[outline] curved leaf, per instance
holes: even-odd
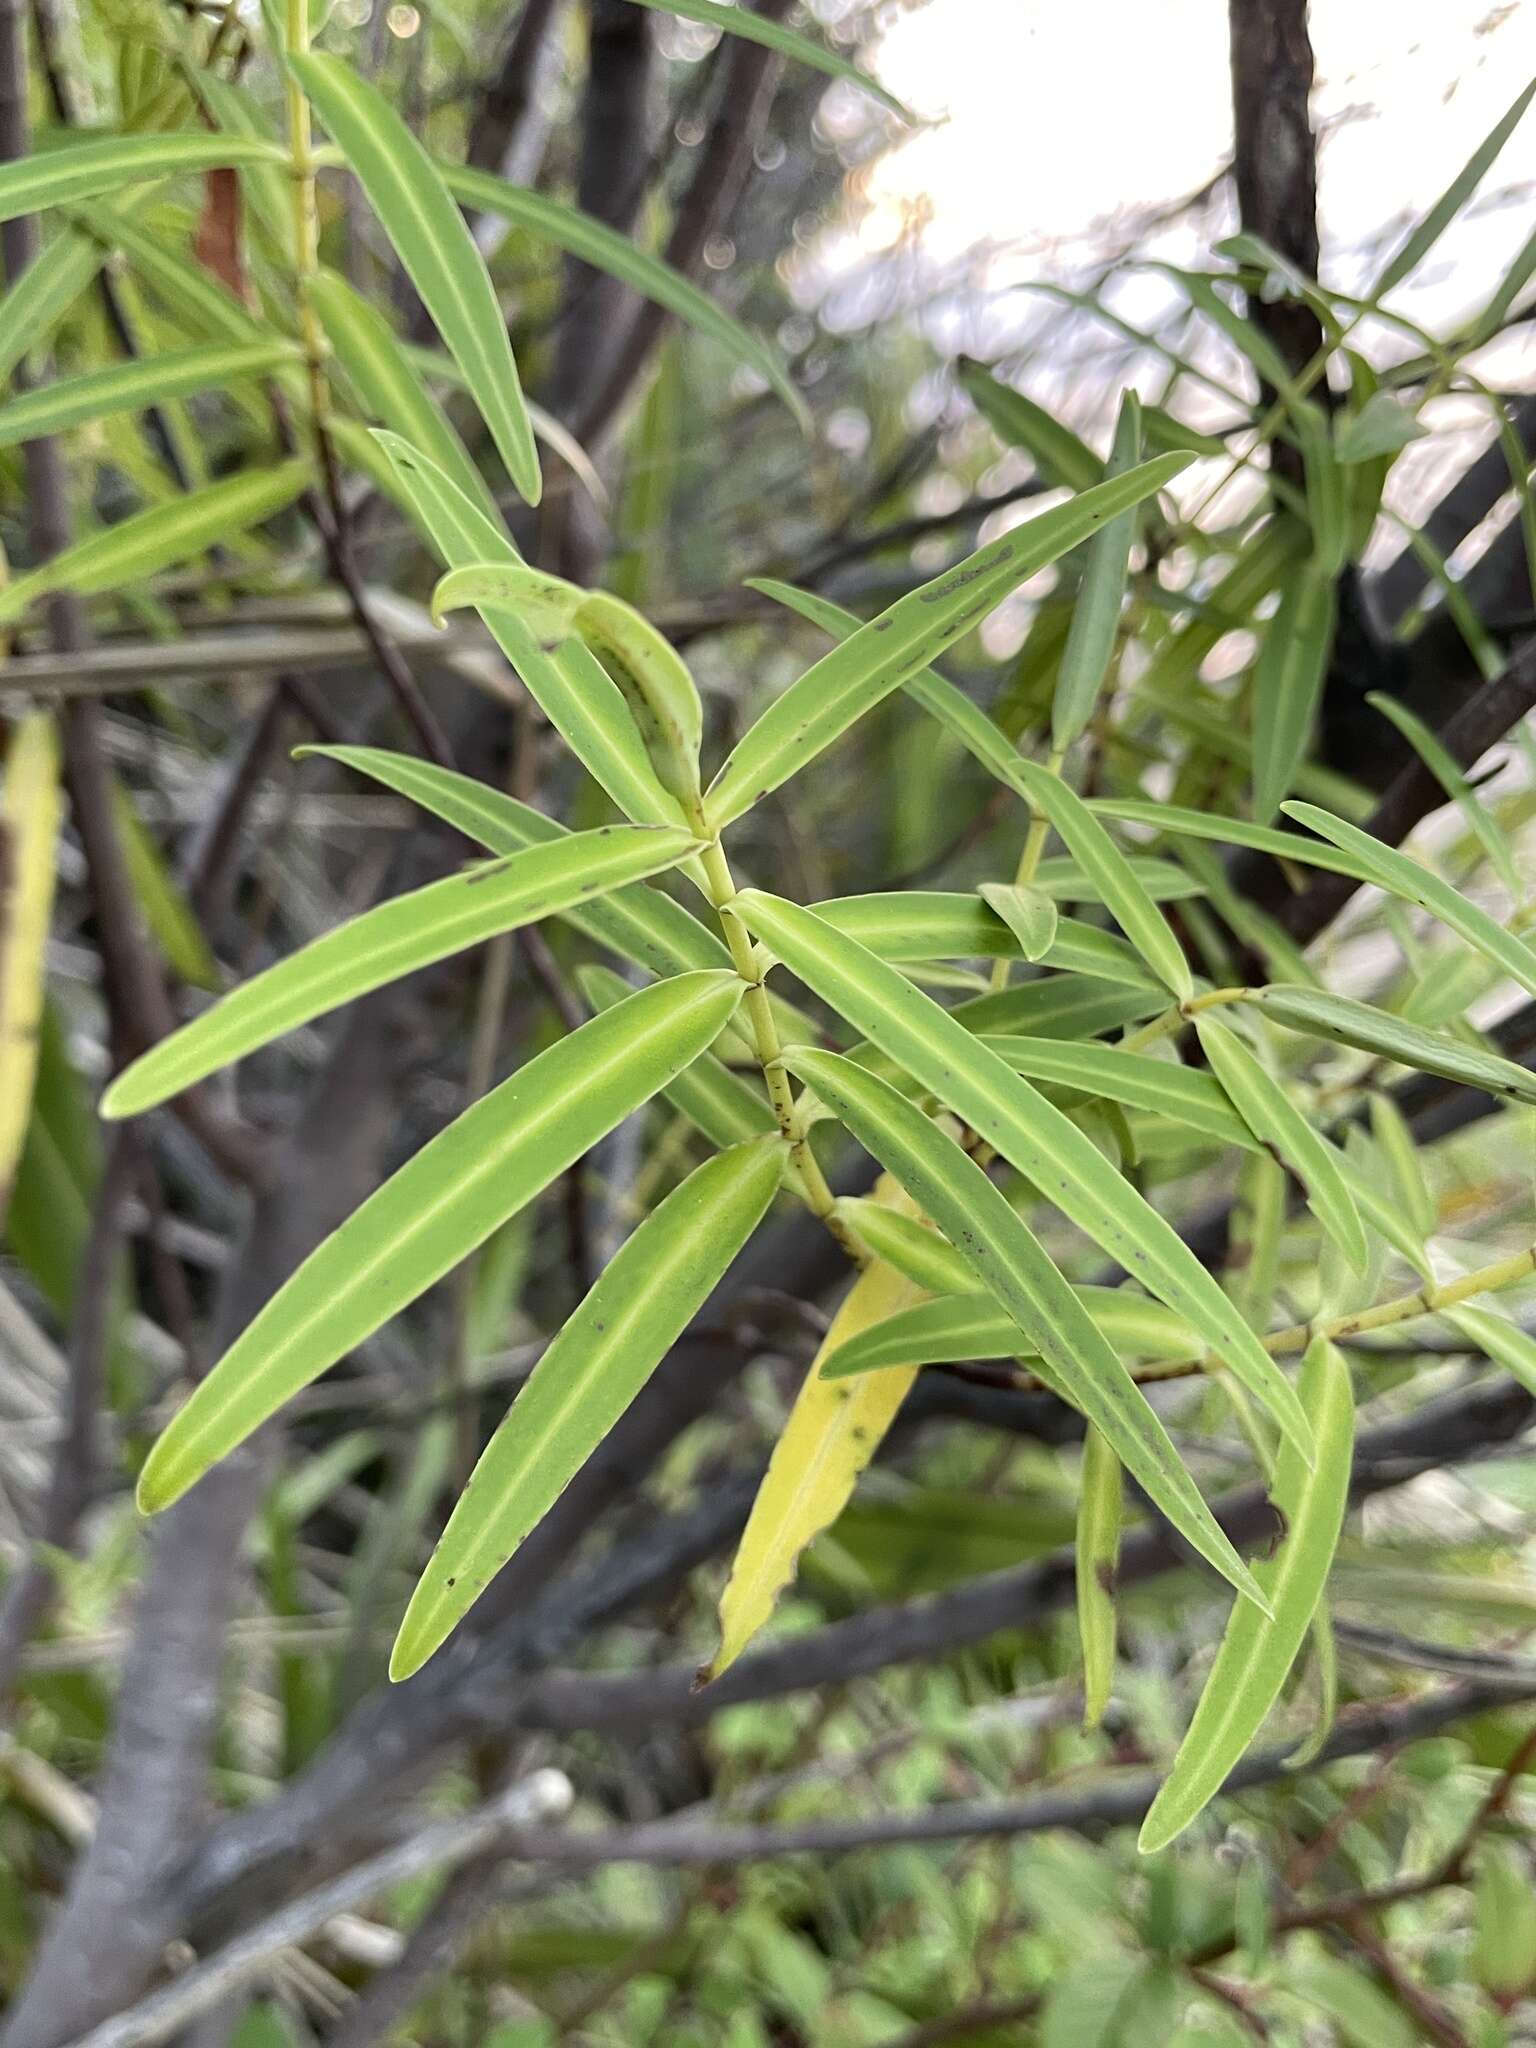
[[[172,350],[27,390],[0,407],[0,447],[17,444],[115,413],[141,410],[198,391],[269,374],[302,357],[295,343],[278,342]]]
[[[0,165],[0,221],[105,193],[117,193],[126,185],[164,177],[201,173],[211,169],[272,162],[287,164],[286,152],[276,141],[189,130],[154,134],[119,134],[91,139]]]
[[[837,1343],[916,1299],[913,1283],[878,1261],[857,1275],[803,1381],[756,1496],[719,1607],[720,1643],[706,1676],[719,1677],[767,1622],[806,1545],[835,1521],[896,1416],[916,1373],[898,1370],[858,1388],[829,1386],[818,1374],[819,1361]],[[905,1205],[903,1192],[887,1179],[877,1185],[876,1199]]]
[[[1041,962],[1050,953],[1058,928],[1058,915],[1052,898],[1037,887],[984,882],[979,885],[978,894],[1011,931],[1024,958],[1031,962]]]
[[[1011,924],[980,894],[939,891],[889,891],[881,893],[824,900],[813,907],[817,916],[888,961],[921,961],[983,957],[1020,957],[1023,947]],[[1117,936],[1074,919],[1059,918],[1039,963],[1055,969],[1095,975],[1133,987],[1155,989],[1161,986],[1133,949]]]
[[[1357,1272],[1366,1270],[1369,1254],[1354,1201],[1333,1150],[1291,1102],[1288,1095],[1231,1028],[1210,1015],[1200,1014],[1194,1020],[1199,1041],[1215,1075],[1240,1115],[1260,1141],[1272,1146],[1283,1161],[1295,1171],[1306,1189],[1309,1206]]]
[[[152,575],[255,526],[289,505],[310,482],[309,464],[296,459],[272,469],[245,472],[140,512],[76,543],[0,591],[0,623],[16,619],[35,601],[62,589],[85,595],[107,592]]]
[[[1516,1101],[1536,1104],[1536,1074],[1494,1053],[1359,1001],[1306,987],[1278,984],[1253,990],[1248,1000],[1277,1022],[1297,1032],[1359,1049],[1417,1071],[1430,1073]]]
[[[378,905],[250,979],[134,1062],[108,1089],[100,1109],[107,1119],[136,1115],[318,1016],[468,947],[552,913],[565,905],[673,865],[698,843],[680,828],[605,827],[531,847]]]
[[[1531,993],[1536,995],[1536,951],[1423,866],[1357,828],[1308,803],[1289,802],[1283,806],[1284,813],[1357,858],[1370,880],[1391,894],[1427,910]]]
[[[543,712],[582,764],[625,814],[642,823],[680,823],[682,810],[657,780],[620,691],[592,653],[578,639],[568,638],[548,652],[516,611],[487,603],[481,613],[487,626]],[[392,432],[376,429],[374,439],[385,452],[432,543],[450,569],[492,563],[522,566],[510,536],[475,507],[431,459]]]
[[[900,600],[813,665],[760,716],[729,756],[708,793],[709,815],[717,827],[727,824],[804,767],[872,707],[980,623],[1016,585],[1075,546],[1111,518],[1152,493],[1187,466],[1187,457],[1169,456],[1153,460],[1019,526]]]
[[[888,1205],[862,1197],[844,1197],[834,1202],[835,1215],[871,1252],[922,1289],[939,1294],[967,1294],[974,1288],[974,1276],[963,1256],[932,1226]]]
[[[169,1505],[299,1391],[432,1285],[699,1054],[729,1020],[742,988],[733,975],[702,973],[682,976],[641,991],[547,1049],[457,1118],[360,1206],[292,1275],[199,1385],[159,1438],[140,1476],[137,1499],[146,1513]]]
[[[824,44],[787,27],[776,20],[738,6],[719,4],[719,0],[630,0],[635,4],[711,26],[726,34],[757,42],[782,56],[859,87],[908,124],[915,125],[915,115],[868,74]]]
[[[555,842],[569,836],[568,829],[526,804],[473,778],[408,755],[366,747],[316,745],[296,750],[300,758],[311,754],[339,761],[404,795],[496,854],[509,855],[526,846]],[[730,957],[722,941],[679,902],[657,890],[633,884],[596,901],[580,901],[556,914],[604,947],[659,976],[695,969],[730,969]]]
[[[1186,1737],[1141,1830],[1139,1847],[1148,1854],[1171,1843],[1215,1796],[1267,1718],[1301,1647],[1323,1592],[1347,1505],[1353,1441],[1353,1396],[1343,1355],[1325,1340],[1317,1340],[1307,1354],[1299,1384],[1319,1448],[1315,1468],[1309,1473],[1289,1445],[1281,1448],[1274,1494],[1287,1528],[1275,1556],[1254,1568],[1273,1611],[1268,1617],[1247,1603],[1235,1607]]]
[[[412,365],[387,318],[334,272],[323,267],[310,282],[309,295],[338,363],[363,412],[426,453],[467,498],[501,528],[494,500],[452,423]]]
[[[349,65],[329,55],[289,53],[286,61],[304,92],[316,108],[360,183],[450,353],[459,365],[514,484],[529,505],[539,502],[541,483],[537,451],[503,315],[482,258],[436,166],[383,96]]]
[[[937,1222],[1020,1333],[1024,1348],[1040,1357],[1040,1375],[1104,1434],[1123,1462],[1185,1539],[1235,1586],[1250,1597],[1255,1582],[1216,1523],[1159,1420],[1076,1296],[1021,1218],[974,1160],[895,1090],[837,1055],[796,1048],[785,1057],[790,1068],[825,1100],[861,1144],[896,1176],[921,1211]]]
[[[975,1271],[956,1253],[964,1269],[962,1288],[915,1307],[840,1347],[822,1369],[827,1378],[848,1377],[902,1363],[931,1364],[1032,1357],[1022,1344],[1017,1323],[988,1295],[975,1293]],[[1199,1340],[1189,1324],[1159,1303],[1130,1290],[1080,1284],[1071,1290],[1107,1344],[1137,1359],[1185,1360],[1199,1351]],[[947,1261],[933,1273],[949,1272]]]
[[[592,216],[548,196],[471,166],[440,165],[447,188],[465,205],[500,216],[624,283],[713,341],[764,379],[805,427],[810,416],[780,354],[746,328],[678,270],[640,249],[628,238]]]
[[[775,1134],[721,1153],[697,1168],[628,1238],[544,1353],[484,1452],[412,1596],[389,1663],[391,1678],[406,1679],[436,1651],[635,1398],[656,1366],[697,1313],[768,1209],[779,1181],[781,1145]]]
[[[704,1052],[661,1091],[663,1098],[696,1125],[713,1143],[722,1148],[741,1144],[774,1131],[777,1127],[774,1113],[760,1085],[754,1090],[710,1052]],[[597,1011],[609,1009],[632,993],[630,986],[613,970],[590,964],[576,970],[576,979],[590,1007]]]
[[[1192,1128],[1222,1143],[1254,1150],[1257,1142],[1210,1074],[1162,1059],[1095,1044],[1066,1044],[1032,1037],[980,1034],[980,1041],[1005,1060],[1013,1070],[1031,1079],[1136,1108]]]
[[[750,928],[807,984],[994,1146],[1034,1187],[1122,1264],[1127,1272],[1201,1331],[1232,1372],[1264,1402],[1287,1433],[1307,1445],[1307,1429],[1291,1386],[1209,1273],[1165,1220],[1132,1190],[1083,1132],[999,1057],[885,963],[804,909],[749,890],[737,898],[736,907]],[[934,1217],[955,1241],[943,1217]]]

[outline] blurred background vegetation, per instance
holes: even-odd
[[[28,705],[59,717],[65,781],[35,1092],[0,1102],[18,1128],[0,1281],[0,1972],[13,2048],[157,2041],[850,2048],[966,2043],[1502,2043],[1536,2039],[1534,1469],[1536,1292],[1505,1298],[1501,1341],[1440,1321],[1361,1347],[1357,1489],[1322,1637],[1254,1770],[1173,1853],[1138,1859],[1134,1829],[1206,1669],[1225,1601],[1150,1521],[1128,1543],[1113,1707],[1085,1733],[1070,1578],[1079,1450],[1062,1410],[993,1369],[930,1372],[848,1511],[808,1554],[767,1647],[702,1695],[687,1686],[754,1483],[843,1278],[834,1253],[791,1219],[678,1351],[453,1647],[406,1688],[384,1683],[393,1625],[470,1459],[592,1273],[697,1153],[687,1122],[661,1106],[633,1119],[470,1265],[295,1404],[281,1439],[231,1461],[151,1531],[134,1514],[131,1477],[186,1384],[318,1237],[447,1117],[583,1013],[585,941],[551,923],[303,1030],[136,1135],[99,1128],[92,1105],[108,1072],[214,991],[463,852],[398,800],[292,748],[318,738],[436,751],[574,826],[609,815],[475,627],[429,623],[435,565],[369,465],[361,423],[388,413],[343,377],[335,488],[105,599],[25,621],[0,679],[15,764]],[[1536,120],[1496,129],[1536,64],[1533,0],[1230,0],[1089,0],[759,0],[911,105],[912,126],[860,87],[631,0],[336,0],[316,32],[375,80],[435,152],[584,211],[681,271],[782,358],[812,418],[805,432],[750,360],[562,249],[536,219],[471,210],[546,437],[544,506],[507,508],[531,558],[641,604],[694,665],[719,751],[826,643],[748,579],[787,581],[866,615],[1101,469],[1120,392],[1140,390],[1153,445],[1196,452],[1138,556],[1119,672],[1079,780],[1088,793],[1250,816],[1252,677],[1299,532],[1327,478],[1339,539],[1315,727],[1290,786],[1424,855],[1501,918],[1536,902],[1531,339]],[[261,176],[215,172],[158,186],[125,221],[88,207],[7,242],[0,361],[17,388],[191,345],[292,330],[281,228]],[[1189,836],[1163,837],[1137,823],[1203,971],[1340,985],[1536,1064],[1536,1008],[1467,948],[1403,910]],[[800,900],[1012,874],[1018,810],[898,694],[743,827],[742,867]],[[80,129],[276,126],[281,91],[259,9],[209,0],[5,0],[4,130],[46,153]],[[1449,1276],[1528,1245],[1536,1150],[1531,1109],[1293,1041],[1286,1055],[1317,1116],[1355,1119],[1357,1158]],[[0,411],[0,542],[17,577],[74,535],[284,458],[293,425],[258,376],[63,433],[52,499]],[[1281,1227],[1284,1181],[1139,1119],[1132,1168],[1259,1320],[1305,1318],[1330,1282],[1305,1220]],[[1033,749],[1047,720],[1079,571],[1071,560],[1026,584],[948,664],[1010,737]],[[324,184],[323,255],[395,327],[471,434],[413,292],[345,179]],[[1230,1409],[1198,1388],[1169,1410],[1187,1457],[1251,1540],[1264,1525]],[[1060,972],[1037,979],[1042,1035],[1110,1034],[1158,1007],[1111,981]],[[1437,730],[1477,785],[1448,791],[1377,693]],[[1319,461],[1274,393],[1301,379],[1331,456]],[[936,975],[959,1001],[986,992],[985,963]],[[38,785],[6,787],[7,850]],[[47,302],[16,300],[30,260],[50,266]]]

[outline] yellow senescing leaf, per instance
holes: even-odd
[[[916,1375],[917,1368],[896,1368],[847,1380],[823,1380],[820,1365],[831,1352],[876,1323],[925,1299],[924,1291],[889,1265],[876,1261],[859,1275],[834,1319],[799,1392],[754,1503],[720,1606],[721,1645],[703,1676],[715,1678],[732,1663],[769,1618],[805,1547],[835,1520],[894,1419]],[[890,1176],[881,1176],[874,1200],[910,1217],[919,1212]]]
[[[61,820],[60,757],[55,723],[46,713],[24,715],[13,731],[3,783],[3,878],[0,882],[0,1214],[6,1206],[31,1107],[42,1005],[44,957],[54,889],[56,844]]]

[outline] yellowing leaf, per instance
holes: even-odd
[[[855,1381],[829,1382],[819,1377],[822,1360],[853,1336],[921,1299],[921,1289],[890,1267],[876,1261],[859,1275],[837,1314],[800,1389],[753,1506],[720,1607],[721,1641],[707,1676],[719,1677],[767,1622],[805,1547],[837,1518],[896,1415],[915,1376],[915,1368],[871,1375]],[[875,1199],[910,1217],[917,1212],[895,1181],[883,1175]]]
[[[1,816],[4,888],[0,896],[0,1212],[3,1216],[31,1111],[43,1003],[44,961],[55,880],[55,852],[62,812],[59,745],[54,720],[37,711],[21,718],[14,730],[6,763]]]

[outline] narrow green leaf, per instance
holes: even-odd
[[[1199,1041],[1215,1075],[1240,1115],[1260,1141],[1271,1145],[1300,1178],[1306,1190],[1309,1206],[1357,1272],[1365,1271],[1369,1254],[1356,1208],[1334,1152],[1237,1034],[1213,1015],[1200,1014],[1194,1020]]]
[[[1269,1017],[1295,1031],[1362,1050],[1414,1070],[1433,1074],[1516,1101],[1536,1104],[1536,1074],[1499,1055],[1362,1002],[1307,987],[1280,984],[1251,991],[1248,999]]]
[[[1122,1476],[1120,1464],[1101,1433],[1089,1426],[1085,1435],[1081,1470],[1075,1553],[1077,1614],[1084,1673],[1084,1727],[1097,1727],[1108,1705],[1113,1684],[1116,1646],[1115,1577],[1119,1556],[1122,1513]]]
[[[1054,975],[989,993],[956,1006],[950,1013],[953,1019],[972,1032],[1018,1033],[1046,1039],[1079,1042],[1151,1017],[1163,1007],[1161,992],[1115,987],[1083,975]]]
[[[799,977],[988,1141],[1046,1198],[1122,1264],[1127,1272],[1201,1331],[1232,1372],[1269,1408],[1282,1428],[1309,1451],[1308,1432],[1292,1388],[1209,1273],[1166,1221],[1127,1184],[1082,1131],[998,1056],[889,966],[806,910],[754,890],[739,895],[736,906],[748,925]]]
[[[1438,1206],[1425,1177],[1422,1160],[1410,1126],[1391,1096],[1377,1091],[1370,1099],[1371,1130],[1377,1149],[1386,1162],[1391,1184],[1388,1193],[1395,1196],[1409,1224],[1422,1237],[1428,1237],[1438,1226]]]
[[[825,1378],[842,1378],[899,1366],[1019,1358],[1034,1361],[1015,1321],[989,1294],[975,1294],[976,1273],[962,1253],[954,1253],[965,1267],[964,1286],[891,1317],[838,1348],[822,1367]],[[1131,1357],[1167,1362],[1191,1358],[1199,1353],[1199,1340],[1190,1325],[1158,1302],[1125,1289],[1080,1284],[1071,1290],[1108,1345]],[[920,1279],[913,1259],[905,1270],[923,1286],[952,1270],[947,1262],[929,1259],[929,1279]]]
[[[781,1148],[777,1137],[759,1138],[711,1158],[698,1168],[635,1229],[549,1346],[482,1455],[407,1606],[390,1661],[391,1678],[406,1679],[436,1651],[641,1390],[653,1370],[703,1304],[767,1211],[779,1181]]]
[[[936,1294],[967,1294],[974,1288],[974,1275],[964,1258],[932,1226],[868,1198],[847,1197],[836,1200],[833,1213],[872,1253],[916,1285]]]
[[[664,1098],[720,1148],[738,1145],[776,1130],[776,1120],[760,1084],[755,1088],[747,1084],[710,1052],[704,1052],[661,1091]],[[609,1010],[632,993],[630,986],[612,970],[593,964],[576,969],[576,979],[585,999],[595,1011]]]
[[[620,691],[587,646],[572,637],[547,653],[536,635],[513,610],[487,604],[482,613],[485,623],[551,724],[620,810],[640,823],[681,823],[680,806],[659,784]],[[508,534],[477,509],[432,460],[391,432],[376,429],[374,439],[383,448],[434,547],[450,569],[495,562],[518,566],[521,560]]]
[[[1042,1360],[1042,1376],[1100,1429],[1123,1462],[1187,1541],[1245,1595],[1255,1582],[1214,1519],[1154,1412],[1040,1244],[997,1188],[963,1150],[886,1083],[835,1055],[799,1048],[786,1055],[790,1068],[815,1091],[965,1255],[977,1276],[1017,1327],[1025,1347]]]
[[[1027,1078],[1129,1106],[1191,1128],[1223,1144],[1254,1149],[1258,1143],[1210,1074],[1163,1059],[1096,1044],[1066,1044],[1029,1036],[981,1034],[980,1041]]]
[[[1059,920],[1054,901],[1040,888],[983,882],[977,892],[1015,936],[1024,959],[1039,963],[1048,956],[1056,938]]]
[[[826,900],[814,906],[816,915],[887,960],[912,961],[1021,956],[1023,949],[1018,932],[981,895],[938,891],[890,892]],[[1160,985],[1126,941],[1078,920],[1058,917],[1049,944],[1038,959],[1053,969],[1096,975],[1130,986],[1155,990]]]
[[[1148,1854],[1171,1843],[1217,1794],[1275,1704],[1317,1608],[1337,1544],[1348,1497],[1353,1441],[1353,1399],[1346,1362],[1335,1346],[1318,1339],[1308,1352],[1301,1376],[1301,1393],[1319,1445],[1315,1468],[1309,1473],[1289,1445],[1281,1448],[1274,1495],[1287,1527],[1276,1555],[1254,1568],[1273,1611],[1268,1618],[1246,1603],[1235,1608],[1185,1740],[1141,1830],[1139,1847]]]
[[[1047,484],[1083,492],[1104,480],[1105,464],[1085,443],[1038,404],[1003,383],[977,361],[962,356],[956,367],[961,387],[1002,441],[1029,453]]]
[[[103,263],[106,252],[94,238],[68,226],[51,240],[0,297],[0,379],[8,379],[19,363],[35,348],[48,340],[65,314],[85,290]]]
[[[1370,295],[1378,300],[1409,276],[1417,267],[1474,192],[1503,149],[1527,109],[1536,90],[1535,81],[1522,91],[1507,112],[1478,146],[1456,177],[1412,230],[1386,264]]]
[[[1020,788],[1036,811],[1044,815],[1093,882],[1096,896],[1116,919],[1141,958],[1175,996],[1182,1000],[1193,994],[1193,980],[1183,949],[1137,876],[1134,867],[1084,801],[1059,778],[1038,765],[1019,759],[1014,765],[1015,786]]]
[[[286,152],[274,140],[189,131],[150,134],[104,136],[33,155],[0,166],[0,221],[106,193],[116,193],[128,185],[162,177],[198,174],[214,168],[286,161]]]
[[[128,877],[143,920],[161,953],[176,975],[190,986],[217,992],[223,981],[204,932],[152,835],[147,831],[122,783],[113,775],[111,782],[111,798]]]
[[[391,429],[425,453],[474,505],[500,527],[492,495],[452,423],[414,368],[385,316],[333,271],[322,268],[310,282],[310,297],[341,370],[361,409],[375,422]]]
[[[915,116],[874,78],[824,44],[787,27],[773,19],[732,4],[719,4],[719,0],[630,0],[636,4],[714,27],[724,33],[754,41],[789,59],[860,87],[907,124],[915,126]]]
[[[1391,894],[1427,910],[1531,993],[1536,995],[1536,951],[1423,866],[1357,828],[1308,803],[1289,802],[1282,806],[1285,814],[1352,855],[1367,871],[1367,878]]]
[[[139,1479],[138,1502],[146,1513],[167,1507],[306,1385],[420,1295],[698,1055],[724,1027],[739,999],[742,984],[730,974],[691,974],[648,988],[549,1047],[456,1119],[360,1206],[295,1272],[202,1381],[156,1443]]]
[[[672,866],[697,844],[683,828],[603,827],[522,850],[378,905],[252,978],[134,1062],[107,1090],[100,1112],[109,1119],[135,1115],[316,1017],[467,947],[553,913],[570,903]]]
[[[1445,1313],[1445,1319],[1474,1342],[1485,1355],[1508,1372],[1529,1392],[1536,1396],[1536,1337],[1492,1311],[1460,1306]]]
[[[0,406],[0,446],[13,445],[115,413],[143,410],[199,390],[225,386],[241,379],[263,377],[302,357],[295,344],[281,341],[260,344],[188,348],[114,364],[109,368],[30,389]]]
[[[310,481],[310,465],[297,459],[268,470],[248,471],[153,507],[85,538],[0,591],[0,624],[20,617],[32,603],[61,589],[92,596],[139,581],[256,526],[291,503]]]
[[[350,66],[335,57],[292,53],[285,61],[313,104],[360,182],[445,344],[460,367],[514,485],[529,504],[537,504],[542,489],[537,451],[503,315],[482,258],[435,164],[381,94]]]
[[[1017,584],[1088,537],[1105,522],[1158,489],[1187,466],[1188,457],[1169,455],[1145,464],[1021,525],[903,598],[816,663],[770,705],[729,756],[709,792],[709,812],[716,827],[727,824],[804,767],[872,707],[980,623]]]
[[[498,855],[511,855],[526,846],[553,843],[569,836],[567,828],[514,798],[472,778],[407,755],[372,748],[308,746],[298,750],[299,757],[314,755],[336,760],[402,794]],[[695,969],[730,969],[730,957],[722,941],[675,899],[643,885],[631,885],[597,900],[583,899],[558,913],[562,920],[615,953],[659,976]]]
[[[1331,652],[1335,613],[1335,579],[1310,561],[1302,561],[1286,571],[1278,609],[1266,627],[1254,673],[1254,806],[1257,822],[1268,825],[1291,788],[1298,767],[1307,752]]]
[[[1164,830],[1176,836],[1188,836],[1266,852],[1282,859],[1367,881],[1374,879],[1366,864],[1339,850],[1266,825],[1139,799],[1094,799],[1090,807],[1099,815]]]
[[[1052,743],[1056,754],[1064,754],[1087,726],[1107,674],[1115,646],[1138,522],[1135,506],[1105,526],[1086,549],[1086,561],[1061,662],[1052,707]],[[1142,439],[1140,406],[1134,390],[1122,395],[1107,476],[1126,474],[1141,459]]]
[[[1517,901],[1523,895],[1523,885],[1507,841],[1448,750],[1420,717],[1388,693],[1371,691],[1365,700],[1396,726],[1462,814],[1503,885]]]
[[[460,203],[499,216],[623,282],[723,348],[732,358],[763,378],[805,429],[809,427],[809,413],[778,350],[746,328],[681,273],[592,216],[548,196],[473,167],[441,165],[443,178]]]

